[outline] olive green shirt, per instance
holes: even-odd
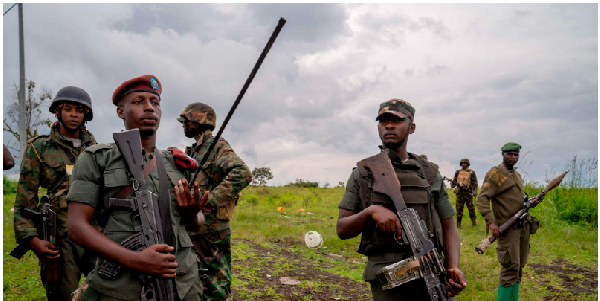
[[[485,176],[483,185],[477,198],[477,206],[480,213],[484,218],[487,224],[494,223],[499,226],[503,224],[521,209],[524,207],[524,183],[515,166],[513,170],[509,170],[503,162],[497,166],[492,167]],[[492,205],[490,209],[490,201]]]
[[[72,185],[67,198],[67,202],[78,202],[94,207],[96,217],[104,217],[108,208],[109,198],[115,198],[120,191],[132,184],[131,176],[127,173],[127,165],[115,143],[109,144],[99,144],[89,148],[78,158],[74,169]],[[169,244],[175,248],[174,252],[178,266],[176,272],[175,284],[179,297],[181,300],[198,279],[196,256],[191,248],[193,245],[184,225],[177,207],[174,187],[181,178],[190,178],[188,173],[178,169],[170,152],[164,151],[163,155],[166,171],[170,181],[169,190],[173,241]],[[117,279],[111,280],[97,274],[95,270],[87,277],[90,287],[103,294],[124,300],[139,300],[142,287],[138,271],[127,268],[123,268]],[[103,228],[103,234],[119,244],[126,238],[136,233],[136,227],[142,226],[139,216],[132,215],[130,209],[114,208],[110,213]],[[147,189],[159,195],[159,183],[158,168],[154,168],[146,179]],[[144,167],[152,158],[153,154],[146,155],[144,151]],[[128,197],[134,197],[133,190]],[[103,262],[99,259],[96,266]]]

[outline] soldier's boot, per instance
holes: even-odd
[[[511,286],[503,287],[505,286],[499,286],[498,291],[498,301],[511,301],[513,296],[513,290],[515,285]]]
[[[519,284],[521,284],[517,281],[513,287],[512,294],[512,298],[514,301],[518,301],[519,300],[518,296],[519,292]]]
[[[457,228],[461,228],[462,219],[457,219]]]
[[[477,226],[476,221],[476,219],[472,219],[472,225],[473,227]]]

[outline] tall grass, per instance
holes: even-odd
[[[548,193],[541,206],[535,208],[534,211],[539,212],[545,216],[547,220],[557,219],[572,224],[579,224],[597,228],[598,224],[598,160],[595,158],[584,160],[578,159],[576,155],[568,162],[566,168],[569,172],[562,182],[560,186]],[[545,184],[533,182],[528,182],[526,185],[526,192],[532,196],[543,190]],[[547,171],[545,180],[549,181],[561,172]]]

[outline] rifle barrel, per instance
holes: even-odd
[[[275,41],[283,26],[285,25],[286,21],[284,18],[280,18],[278,24],[264,48],[256,63],[249,76],[237,97],[234,103],[230,109],[225,119],[213,141],[199,164],[200,169],[207,161],[209,156],[222,134],[230,119],[246,92],[246,91],[251,83],[269,51]],[[198,171],[193,175],[192,182],[196,178]]]

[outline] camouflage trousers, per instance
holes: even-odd
[[[475,207],[473,203],[473,198],[471,195],[464,193],[459,193],[457,194],[456,195],[456,211],[457,221],[463,220],[462,219],[463,215],[464,205],[466,203],[468,208],[469,214],[469,216],[473,222],[477,219],[476,218]]]
[[[519,228],[510,228],[500,236],[496,250],[498,259],[502,267],[500,271],[500,278],[499,285],[506,287],[514,285],[516,281],[521,282],[523,270],[527,262],[530,248],[531,223],[525,223],[523,227]]]
[[[194,250],[198,256],[200,272],[200,277],[202,281],[204,292],[204,300],[225,300],[229,297],[231,290],[231,258],[230,229],[225,229],[221,231],[190,236],[194,244]]]
[[[84,255],[84,249],[74,243],[66,236],[58,236],[56,239],[56,247],[58,248],[60,256],[57,260],[57,269],[58,280],[56,286],[56,300],[71,300],[71,293],[75,291],[78,288],[81,275],[86,275],[93,269],[95,259]],[[42,283],[47,291],[49,287],[49,283],[45,281],[45,280],[42,274]]]

